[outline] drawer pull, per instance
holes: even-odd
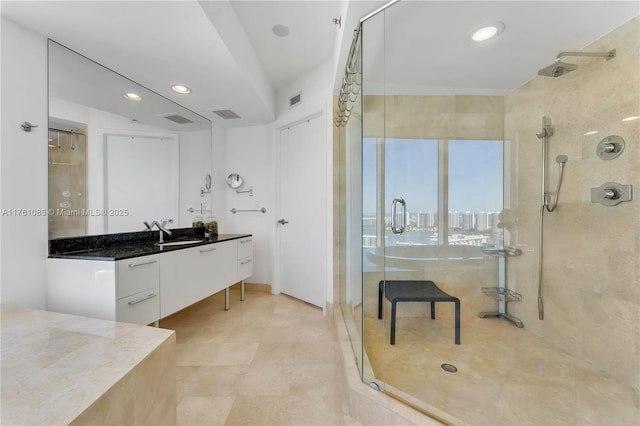
[[[241,265],[244,265],[249,263],[252,262],[252,259],[250,259],[240,262]]]
[[[214,247],[213,248],[203,249],[199,250],[200,253],[204,253],[214,251],[217,249]]]
[[[134,268],[140,266],[152,264],[157,263],[157,260],[151,260],[151,261],[135,264],[131,264],[127,265],[131,268]]]
[[[141,299],[129,301],[128,304],[132,306],[142,302],[149,299],[156,297],[156,294],[152,293]]]
[[[241,240],[240,243],[242,244],[247,243],[252,241],[252,239],[248,239],[246,240]]]

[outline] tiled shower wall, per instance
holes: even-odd
[[[639,386],[640,332],[640,149],[640,120],[622,122],[622,118],[640,115],[640,20],[636,18],[586,47],[584,51],[602,52],[617,48],[617,57],[609,61],[598,58],[566,58],[566,62],[578,64],[577,70],[557,78],[537,77],[505,97],[505,138],[510,167],[506,183],[509,188],[506,207],[511,219],[507,234],[507,244],[521,248],[524,255],[507,259],[508,285],[523,295],[522,302],[509,304],[510,312],[522,319],[529,330],[571,353],[590,361],[635,386]],[[555,212],[544,214],[544,321],[538,320],[537,297],[538,275],[538,221],[541,185],[541,141],[535,135],[541,131],[543,114],[552,118],[555,132],[548,142],[548,191],[554,191],[559,172],[554,158],[562,153],[568,156],[559,204]],[[590,203],[590,189],[611,181],[633,185],[635,200],[611,207]],[[625,151],[617,159],[605,161],[596,156],[596,146],[600,140],[609,135],[619,135],[627,141]],[[586,132],[598,130],[596,135],[584,136]]]

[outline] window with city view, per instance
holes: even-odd
[[[503,142],[499,140],[438,140],[416,139],[386,139],[384,146],[384,166],[377,159],[378,148],[376,139],[365,138],[362,145],[363,237],[363,246],[372,248],[377,246],[376,201],[377,197],[376,176],[384,168],[385,217],[385,245],[437,245],[439,241],[446,241],[446,244],[479,246],[498,243],[501,234],[498,223],[503,203]],[[391,233],[391,200],[399,195],[406,201],[406,231],[398,235]],[[438,190],[445,192],[442,197],[444,202],[439,205]],[[439,162],[444,165],[443,170],[438,169]],[[445,202],[449,207],[443,212]]]

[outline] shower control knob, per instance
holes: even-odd
[[[591,203],[600,203],[605,206],[610,207],[615,206],[623,202],[631,201],[633,197],[632,192],[632,185],[623,185],[616,182],[606,182],[599,187],[591,188]]]
[[[288,221],[284,219],[280,219],[278,222],[279,224],[284,225],[290,222],[288,222]]]
[[[618,198],[619,198],[619,194],[615,189],[611,188],[608,188],[604,189],[604,198],[607,199],[614,200]]]

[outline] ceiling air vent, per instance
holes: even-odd
[[[225,109],[215,110],[211,109],[210,111],[214,113],[220,117],[226,120],[229,119],[237,119],[242,118],[230,109]]]
[[[193,121],[186,118],[178,114],[172,114],[164,116],[164,118],[178,124],[186,124],[193,123]]]
[[[297,94],[289,98],[289,108],[291,108],[300,104],[301,102],[301,93],[297,93]]]

